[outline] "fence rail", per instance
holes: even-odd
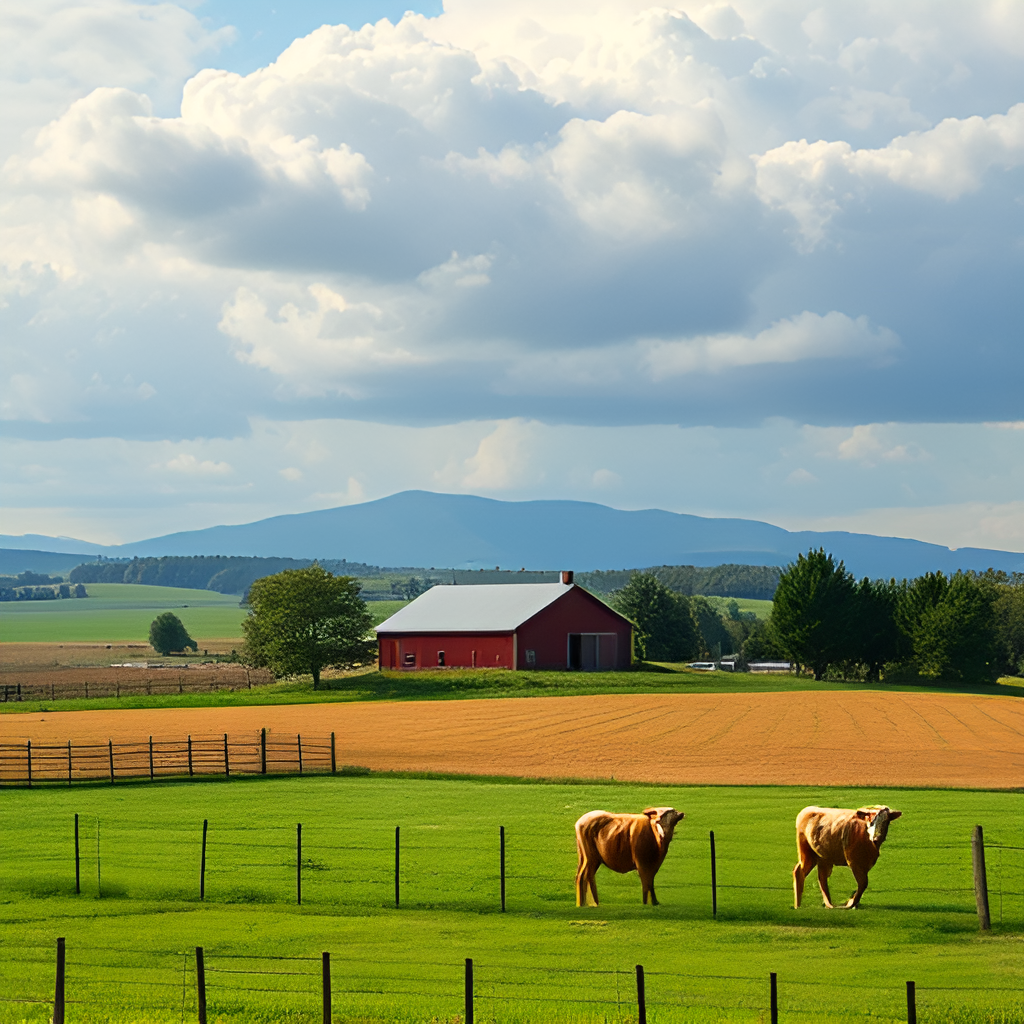
[[[523,1006],[529,1013],[557,1017],[560,1006],[577,1016],[581,1007],[591,1008],[605,1019],[646,1024],[649,1007],[662,1019],[673,1019],[673,1011],[714,1010],[725,1012],[744,1010],[777,1024],[781,1017],[904,1021],[917,1024],[919,1004],[930,1019],[945,1019],[952,1004],[946,993],[979,991],[979,987],[933,986],[892,978],[857,987],[861,993],[847,1006],[837,1001],[837,988],[826,981],[792,979],[777,973],[718,976],[608,966],[596,969],[489,962],[403,959],[385,961],[395,970],[383,970],[384,960],[346,956],[270,956],[211,951],[201,947],[172,951],[149,950],[142,958],[137,950],[108,947],[70,947],[59,937],[53,962],[53,947],[16,947],[9,952],[49,950],[55,970],[52,994],[15,984],[16,994],[0,994],[0,1003],[53,1005],[52,1024],[65,1024],[67,1010],[84,1019],[93,1007],[113,1008],[128,1001],[133,1008],[163,1010],[181,1019],[206,1024],[209,1017],[247,1016],[283,999],[304,1001],[304,1015],[327,1023],[350,1016],[367,997],[390,1000],[408,1010],[412,999],[436,1019],[449,1019],[460,1014],[464,1024],[473,1024],[478,1005],[493,1021],[503,1011]],[[1024,1003],[1024,986],[984,989],[998,998],[984,1012],[995,1009],[1001,1019],[1014,1019]],[[11,967],[42,960],[8,956]],[[7,975],[13,981],[19,977],[16,969]]]
[[[246,736],[186,737],[180,739],[144,740],[85,744],[68,742],[64,744],[0,743],[0,784],[29,786],[45,783],[71,784],[75,782],[104,780],[113,783],[126,779],[210,776],[323,773],[337,771],[336,735],[313,737],[275,735],[264,729],[258,733]]]

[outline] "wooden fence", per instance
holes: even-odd
[[[337,771],[335,734],[325,737],[280,736],[261,728],[259,733],[246,736],[187,737],[180,739],[121,742],[108,741],[98,744],[68,743],[64,744],[0,743],[0,784],[32,786],[41,783],[61,783],[69,785],[79,781],[117,781],[138,778],[148,779],[214,776],[321,773]]]

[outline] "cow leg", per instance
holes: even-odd
[[[592,869],[588,869],[588,877],[587,881],[591,893],[593,897],[594,906],[599,906],[599,901],[596,886],[596,872],[600,864],[595,864]]]
[[[649,894],[651,905],[656,906],[659,904],[655,894],[654,885],[654,873],[641,871],[638,869],[642,886],[643,902],[646,906]]]
[[[817,866],[818,883],[823,896],[824,906],[829,909],[834,909],[829,890],[828,879],[831,874],[833,869],[833,865],[819,859]]]
[[[805,879],[815,867],[818,858],[804,838],[802,835],[798,839],[798,861],[793,870],[794,888],[794,908],[799,910],[803,892]]]
[[[868,873],[866,869],[859,865],[855,866],[851,864],[851,869],[857,884],[857,888],[855,892],[844,906],[844,909],[854,909],[858,907],[861,898],[868,886]]]

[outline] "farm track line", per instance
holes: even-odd
[[[97,743],[204,735],[254,736],[262,726],[273,736],[337,734],[338,764],[362,764],[373,769],[532,777],[584,777],[682,784],[755,784],[917,786],[961,788],[1014,788],[1024,786],[1024,700],[965,695],[804,692],[793,693],[645,695],[616,695],[452,701],[57,712],[0,717],[0,742]],[[945,736],[936,723],[958,721],[955,737]]]

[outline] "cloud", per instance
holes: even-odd
[[[806,245],[812,246],[823,240],[828,223],[844,206],[866,194],[876,183],[885,182],[951,202],[980,188],[986,174],[994,169],[1009,170],[1024,166],[1024,103],[1017,103],[1005,114],[959,119],[949,117],[931,129],[895,139],[882,149],[856,151],[847,142],[790,141],[756,159],[758,194],[767,205],[784,209],[795,218]]]
[[[970,460],[946,453],[937,421],[1016,423],[1024,352],[1018,343],[1024,258],[1016,222],[1024,148],[1024,105],[1019,94],[1021,12],[999,0],[971,4],[823,5],[817,0],[741,0],[668,9],[637,0],[485,3],[451,0],[440,17],[317,28],[245,76],[210,67],[229,34],[211,33],[190,9],[117,0],[16,2],[0,14],[10,146],[0,171],[0,324],[6,352],[0,419],[9,440],[67,445],[106,438],[156,445],[143,464],[158,488],[179,489],[241,519],[246,502],[286,510],[256,494],[264,476],[296,503],[321,495],[379,494],[373,467],[351,465],[317,433],[325,422],[400,428],[402,451],[416,452],[387,486],[475,487],[514,496],[559,480],[575,494],[627,500],[637,482],[628,460],[560,439],[566,473],[540,449],[562,431],[618,431],[665,445],[697,480],[739,463],[772,508],[866,488],[874,508],[955,502]],[[752,430],[779,417],[805,426],[784,444],[763,443],[759,462],[745,461]],[[986,462],[1020,431],[986,428],[970,435]],[[247,445],[253,423],[272,458],[251,472]],[[677,431],[693,445],[714,438],[716,462],[676,447]],[[677,506],[684,479],[646,499]],[[184,450],[196,459],[193,473],[166,468]],[[961,467],[939,485],[939,463]],[[801,470],[820,483],[794,489]],[[17,500],[38,509],[41,490]],[[199,472],[205,462],[232,472]]]
[[[805,311],[795,317],[777,322],[755,336],[727,335],[669,341],[653,341],[646,344],[645,361],[654,380],[698,372],[718,373],[736,367],[775,363],[793,363],[810,359],[874,358],[888,354],[899,345],[899,340],[893,332],[885,328],[874,328],[864,316],[854,319],[834,311],[822,316]]]
[[[172,472],[192,476],[223,476],[232,472],[232,468],[227,462],[207,460],[200,461],[193,453],[182,453],[164,463],[164,468]]]

